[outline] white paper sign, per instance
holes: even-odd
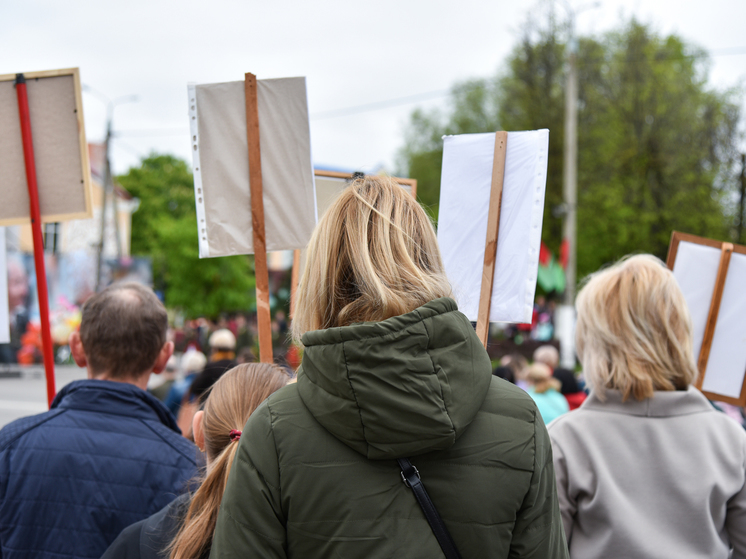
[[[5,228],[0,226],[0,343],[10,343],[10,337],[9,308],[8,293],[8,285],[7,256],[6,249]]]
[[[746,255],[733,252],[731,257],[703,384],[702,390],[734,398],[740,397],[746,370],[746,296],[743,291],[746,284]],[[678,246],[673,272],[687,302],[693,322],[694,359],[698,359],[703,339],[721,255],[720,249],[688,242],[681,241]]]
[[[500,222],[490,316],[490,322],[531,323],[540,249],[547,170],[549,130],[542,130],[508,133]],[[438,229],[438,238],[447,274],[460,310],[472,321],[477,321],[486,237],[494,155],[495,133],[448,136],[444,138],[444,146]]]
[[[190,118],[200,257],[209,257],[254,253],[253,244],[244,81],[189,86]],[[267,251],[301,249],[307,244],[317,219],[314,180],[311,157],[305,78],[257,80],[257,87],[266,243]]]

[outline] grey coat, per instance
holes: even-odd
[[[713,408],[698,390],[691,388],[687,391],[657,392],[652,398],[639,402],[631,399],[624,404],[618,391],[607,391],[606,403],[592,394],[579,409],[557,419],[548,426],[552,446],[561,512],[572,558],[729,558],[729,548],[733,548],[733,559],[746,558],[746,432],[735,422]]]

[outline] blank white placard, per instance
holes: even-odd
[[[538,266],[546,181],[549,130],[543,130],[508,133],[505,170],[494,282],[489,321],[496,322],[531,323]],[[460,310],[472,321],[477,321],[485,247],[494,155],[495,133],[448,136],[444,138],[444,148],[438,226],[438,238],[447,274]]]
[[[732,253],[730,262],[702,388],[705,391],[734,398],[739,398],[746,371],[746,298],[743,293],[746,282],[746,255]],[[703,339],[721,256],[721,249],[683,241],[679,243],[673,273],[681,288],[692,316],[693,331],[694,359],[698,359]]]
[[[679,243],[673,270],[673,274],[682,291],[692,317],[693,325],[693,350],[695,362],[697,361],[703,339],[718,270],[721,252],[719,249],[683,241]]]

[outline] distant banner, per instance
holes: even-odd
[[[3,293],[7,293],[9,338],[5,343],[0,343],[0,363],[17,363],[28,364],[39,362],[41,355],[41,335],[39,327],[39,312],[33,255],[29,253],[9,252],[3,278],[7,283],[0,282]],[[80,252],[71,254],[45,255],[45,263],[49,293],[51,332],[54,344],[60,346],[66,345],[69,335],[80,325],[80,310],[87,299],[95,293],[97,260],[95,255]],[[102,269],[102,286],[119,281],[132,281],[152,286],[152,266],[149,258],[123,258],[121,259],[104,259]]]

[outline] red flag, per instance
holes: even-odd
[[[551,261],[552,257],[552,253],[551,252],[542,241],[540,246],[539,263],[540,265],[545,267],[549,265]]]
[[[560,248],[560,256],[559,258],[562,268],[566,270],[568,265],[569,257],[569,241],[565,238],[562,242]]]

